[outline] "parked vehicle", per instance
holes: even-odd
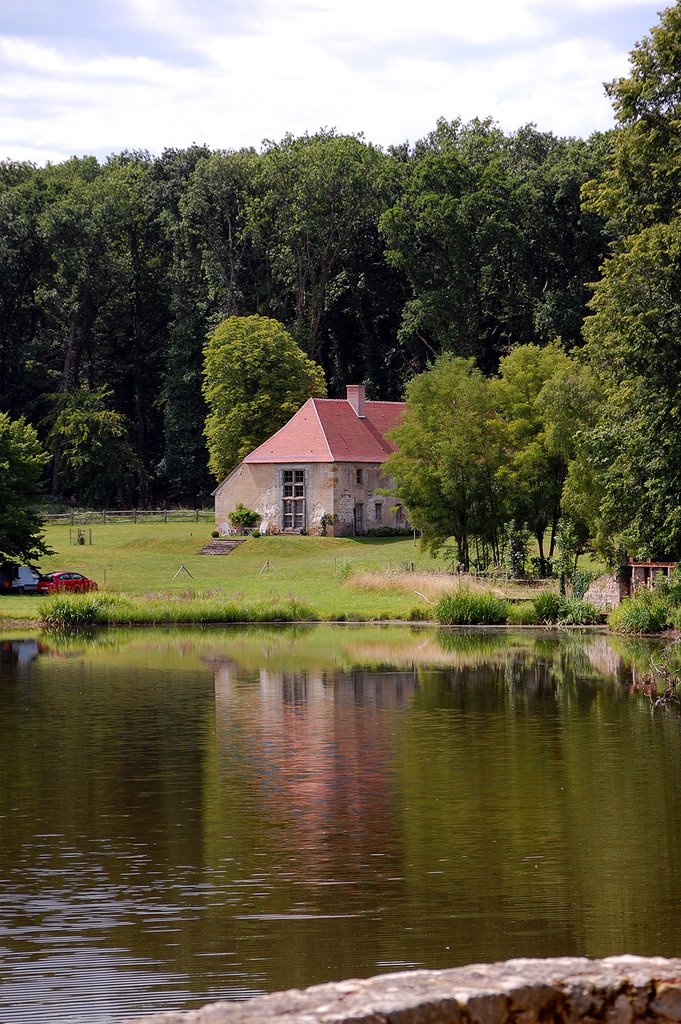
[[[40,576],[37,585],[37,592],[41,594],[51,594],[57,592],[84,592],[98,589],[96,582],[76,572],[64,571],[55,571]]]
[[[12,563],[5,563],[0,566],[0,593],[9,594],[36,592],[38,582],[40,575],[36,569],[26,565],[19,565]]]

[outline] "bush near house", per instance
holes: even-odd
[[[255,511],[248,508],[240,502],[239,502],[229,515],[230,524],[243,528],[254,528],[259,524],[261,516]]]

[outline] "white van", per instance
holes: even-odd
[[[0,593],[23,593],[36,592],[36,588],[39,577],[39,573],[30,566],[5,563],[0,566]]]

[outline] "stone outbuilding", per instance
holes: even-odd
[[[653,589],[660,579],[669,580],[677,564],[676,562],[666,562],[639,560],[629,557],[617,574],[601,576],[593,582],[585,594],[585,598],[601,610],[608,613],[618,606],[625,598],[633,596],[641,588]]]
[[[383,465],[396,446],[386,435],[399,421],[405,407],[403,403],[366,401],[364,385],[350,385],[345,399],[309,399],[280,430],[248,455],[214,491],[217,527],[222,535],[230,532],[230,514],[239,503],[257,512],[261,518],[261,531],[269,533],[326,533],[330,535],[362,535],[372,528],[409,526],[401,503],[382,492],[391,490],[391,482],[383,475]]]
[[[620,599],[632,595],[642,587],[653,589],[660,578],[669,580],[673,571],[676,567],[677,562],[665,562],[645,560],[639,560],[629,557],[626,564],[622,568],[620,572]]]

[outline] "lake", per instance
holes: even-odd
[[[317,626],[112,631],[75,640],[16,632],[0,637],[0,1022],[111,1024],[141,1014],[337,979],[417,967],[439,968],[517,956],[640,954],[678,955],[681,944],[681,876],[677,864],[681,835],[681,720],[676,707],[654,710],[642,677],[662,646],[585,632],[438,630],[421,626]]]

